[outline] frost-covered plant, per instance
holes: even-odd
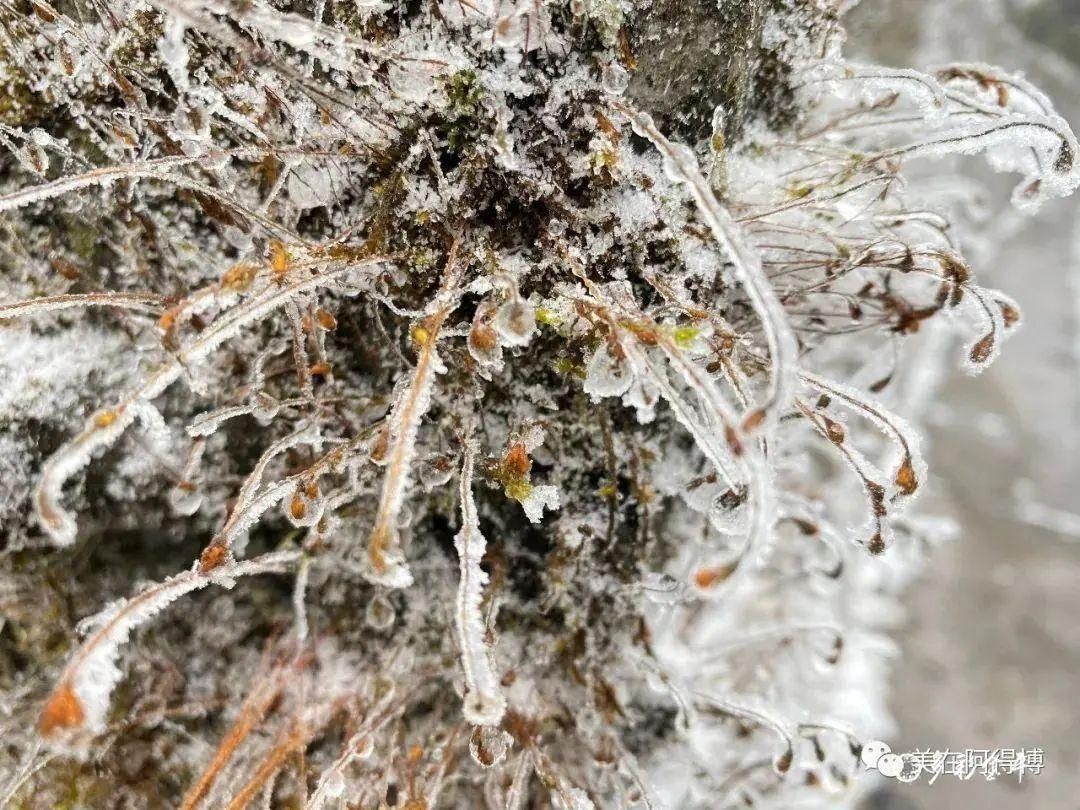
[[[1076,139],[1043,95],[1020,78],[984,65],[947,65],[931,75],[846,62],[836,4],[801,2],[695,4],[553,0],[243,2],[31,0],[3,5],[0,204],[4,301],[0,305],[5,539],[0,685],[10,777],[0,796],[18,806],[318,807],[617,807],[836,806],[852,798],[860,740],[883,729],[890,603],[934,525],[904,512],[928,475],[896,381],[921,374],[915,333],[950,316],[970,337],[962,358],[973,372],[990,363],[1021,316],[1011,298],[978,285],[943,214],[904,188],[903,165],[922,156],[984,153],[994,168],[1022,175],[1013,201],[1030,209],[1080,183]]]

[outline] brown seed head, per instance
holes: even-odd
[[[207,573],[219,567],[227,562],[228,554],[225,546],[214,543],[207,547],[201,554],[199,567],[201,573]]]
[[[316,310],[316,320],[321,328],[327,331],[334,331],[337,327],[337,321],[336,317],[325,309],[320,308]]]
[[[53,692],[42,711],[38,723],[39,732],[44,736],[51,736],[57,731],[77,728],[81,726],[85,720],[85,711],[83,706],[70,683],[61,683]]]
[[[486,352],[494,350],[498,344],[498,339],[495,330],[484,321],[479,320],[474,322],[469,335],[469,342],[472,347],[482,352]]]
[[[524,478],[530,472],[532,462],[522,442],[515,442],[508,450],[503,459],[502,465],[503,469],[507,476],[516,479]]]
[[[305,500],[301,493],[298,490],[292,497],[289,508],[291,516],[297,520],[303,519],[307,512],[307,508]]]
[[[96,428],[103,429],[108,427],[115,423],[119,415],[116,410],[104,410],[97,413],[94,417],[93,421]]]
[[[708,590],[728,579],[738,566],[738,561],[717,566],[708,567],[699,569],[694,573],[693,580],[695,585],[702,590]]]

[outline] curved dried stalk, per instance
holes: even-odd
[[[220,743],[211,761],[185,795],[180,806],[180,810],[196,810],[205,800],[217,779],[239,747],[260,724],[278,701],[284,685],[284,670],[279,668],[266,679],[261,671],[254,680],[253,686],[240,708],[237,716]]]
[[[104,293],[66,294],[40,297],[8,304],[0,305],[0,321],[16,317],[28,316],[74,308],[101,307],[123,309],[156,315],[160,313],[166,299],[162,296],[152,293],[126,292],[106,292]]]
[[[715,196],[698,169],[692,153],[684,145],[672,143],[662,134],[648,115],[637,111],[622,102],[612,102],[613,106],[630,119],[636,131],[653,143],[664,158],[665,167],[671,176],[687,186],[711,232],[728,257],[761,322],[768,346],[772,364],[769,394],[767,400],[743,419],[743,430],[751,431],[766,423],[772,423],[790,403],[798,361],[798,346],[783,309],[762,268],[761,258],[745,238],[739,226]]]
[[[778,774],[788,773],[793,763],[795,752],[794,733],[786,724],[762,707],[752,707],[700,691],[695,691],[693,695],[699,710],[705,712],[719,712],[735,717],[751,721],[772,731],[784,744],[784,751],[773,760],[773,765]]]
[[[412,575],[403,559],[398,532],[399,515],[410,478],[410,468],[416,453],[416,440],[420,421],[430,405],[434,376],[445,370],[437,351],[439,332],[447,316],[456,304],[450,297],[459,274],[456,264],[459,242],[455,241],[450,250],[440,291],[436,298],[438,309],[411,331],[418,350],[418,359],[410,380],[397,397],[388,421],[390,439],[393,443],[386,458],[386,470],[375,523],[368,540],[367,560],[370,567],[369,575],[373,582],[397,588],[406,587],[412,583]]]
[[[920,452],[918,438],[911,426],[869,395],[826,379],[809,371],[800,371],[800,377],[809,385],[830,397],[834,397],[852,410],[864,416],[894,440],[900,451],[900,461],[892,476],[892,481],[898,496],[908,498],[914,496],[926,475],[927,465]]]
[[[207,572],[197,566],[151,587],[137,595],[112,606],[91,621],[95,629],[65,667],[40,715],[39,730],[44,737],[63,743],[73,739],[83,731],[93,734],[103,730],[111,693],[122,675],[114,660],[132,630],[154,617],[181,596],[214,584],[231,589],[236,578],[247,575],[282,572],[299,559],[299,552],[285,551],[270,553],[249,561],[223,565]]]
[[[510,786],[506,793],[505,810],[521,810],[527,797],[529,782],[534,771],[533,756],[530,750],[525,750],[519,755],[517,765],[514,771]]]
[[[699,420],[692,407],[674,387],[665,373],[652,362],[646,349],[640,346],[632,335],[623,332],[619,344],[638,375],[649,378],[655,384],[661,395],[671,408],[677,419],[693,438],[695,442],[730,488],[737,488],[746,476],[746,466],[735,453],[729,437],[723,441]],[[741,445],[736,445],[741,453]]]
[[[305,729],[299,722],[282,733],[272,746],[248,781],[240,789],[227,805],[225,810],[246,810],[284,766],[289,758],[304,750],[316,734]]]
[[[320,441],[309,426],[274,443],[262,456],[254,469],[245,480],[229,518],[203,554],[204,564],[217,562],[229,556],[242,554],[243,548],[239,541],[261,516],[288,497],[313,484],[317,487],[320,477],[338,468],[344,467],[362,445],[365,437],[360,436],[326,453],[306,469],[262,487],[262,477],[270,460],[287,449],[302,443],[316,444]],[[312,525],[318,522],[325,509],[326,500],[317,495],[314,503],[308,498],[290,503],[289,516],[294,525]]]
[[[506,709],[506,700],[501,691],[498,678],[492,668],[488,646],[485,641],[487,627],[482,614],[483,589],[489,578],[480,565],[485,552],[486,540],[480,532],[476,508],[472,493],[475,452],[474,447],[466,446],[460,478],[460,492],[461,527],[454,541],[459,558],[460,576],[457,595],[455,616],[465,680],[464,716],[473,725],[495,726],[500,722]]]
[[[404,694],[399,694],[394,690],[389,690],[370,709],[361,723],[345,744],[342,752],[336,760],[324,770],[314,793],[305,802],[305,810],[322,810],[328,800],[340,797],[346,790],[344,773],[347,767],[357,759],[362,757],[371,744],[371,738],[396,716],[406,705],[413,693],[409,690]]]
[[[889,542],[889,535],[887,487],[882,481],[884,477],[859,451],[849,445],[843,426],[823,415],[815,412],[805,403],[797,398],[795,402],[797,408],[811,424],[817,433],[839,452],[847,465],[859,479],[866,495],[874,531],[870,539],[864,543],[872,554],[881,554],[887,549]]]
[[[202,333],[168,359],[147,381],[123,402],[111,409],[99,411],[88,420],[83,430],[59,449],[45,462],[41,477],[34,493],[34,501],[39,521],[57,545],[66,546],[75,542],[77,527],[74,517],[60,505],[62,487],[69,478],[89,463],[94,453],[112,445],[140,415],[144,415],[150,401],[161,394],[182,376],[185,367],[209,354],[244,328],[260,320],[302,293],[330,285],[342,276],[357,269],[377,266],[386,260],[382,257],[374,257],[357,263],[327,261],[323,270],[283,285],[274,285],[219,317]]]
[[[700,421],[694,410],[668,381],[664,372],[653,365],[645,348],[637,345],[632,337],[627,336],[621,343],[628,358],[640,374],[652,380],[678,420],[688,431],[701,451],[725,480],[731,492],[746,491],[750,501],[751,519],[746,531],[746,538],[737,560],[711,561],[693,573],[692,580],[699,594],[715,598],[720,594],[720,585],[729,582],[735,574],[747,571],[749,567],[743,564],[751,558],[754,552],[768,541],[774,524],[773,504],[775,499],[772,484],[763,450],[756,442],[749,442],[750,452],[744,452],[742,444],[732,438],[731,431],[725,431],[725,439],[722,443],[711,428]],[[694,390],[701,388],[704,409],[722,425],[723,421],[710,407],[720,396],[711,380],[703,375],[696,373],[687,384]]]

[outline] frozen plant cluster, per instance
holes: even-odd
[[[980,285],[937,203],[905,189],[904,165],[943,154],[983,154],[994,168],[1019,176],[1013,202],[1028,210],[1080,183],[1076,139],[1045,96],[1022,78],[983,64],[946,65],[931,74],[852,63],[842,56],[842,3],[814,0],[674,4],[647,0],[273,0],[4,0],[0,6],[0,472],[0,567],[0,801],[15,807],[348,808],[841,807],[857,797],[860,742],[886,729],[885,692],[896,595],[941,526],[907,509],[927,479],[916,429],[902,416],[929,363],[919,339],[941,327],[962,336],[955,363],[977,372],[993,360],[1021,317],[1009,296]]]

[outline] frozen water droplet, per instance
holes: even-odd
[[[502,347],[499,341],[499,335],[493,327],[487,322],[485,313],[490,310],[490,304],[479,308],[469,334],[467,343],[470,354],[481,366],[497,369],[502,365]]]
[[[506,346],[524,346],[529,343],[533,334],[536,330],[536,317],[535,308],[528,302],[515,295],[500,307],[495,317],[495,329]]]
[[[389,628],[395,620],[396,613],[390,601],[385,595],[380,594],[375,596],[369,601],[365,613],[365,619],[368,625],[377,630],[384,630]]]
[[[291,523],[297,527],[306,527],[315,526],[321,518],[325,509],[325,500],[316,481],[311,481],[299,485],[286,503],[286,515]]]
[[[674,183],[687,183],[691,172],[697,172],[697,160],[692,150],[684,144],[672,142],[670,146],[670,154],[664,154],[663,165],[665,173]]]
[[[504,760],[512,742],[512,737],[506,732],[498,728],[489,726],[476,727],[470,739],[469,750],[474,761],[482,768],[490,768],[498,765]]]
[[[253,417],[260,425],[265,426],[270,424],[277,415],[280,408],[280,405],[276,399],[262,392],[257,392],[254,396],[254,401],[251,413]]]
[[[419,478],[426,493],[446,484],[452,476],[455,468],[451,458],[445,455],[437,455],[428,457],[420,462],[419,469]]]
[[[197,512],[203,501],[203,495],[193,483],[182,481],[171,489],[168,496],[170,507],[177,516],[190,516]]]
[[[602,71],[602,85],[604,90],[609,93],[615,95],[622,95],[626,90],[629,84],[629,73],[623,66],[616,61],[612,61],[605,66]]]
[[[595,401],[611,396],[621,396],[628,391],[633,381],[633,373],[626,359],[617,357],[609,344],[603,344],[593,355],[588,364],[582,389]]]

